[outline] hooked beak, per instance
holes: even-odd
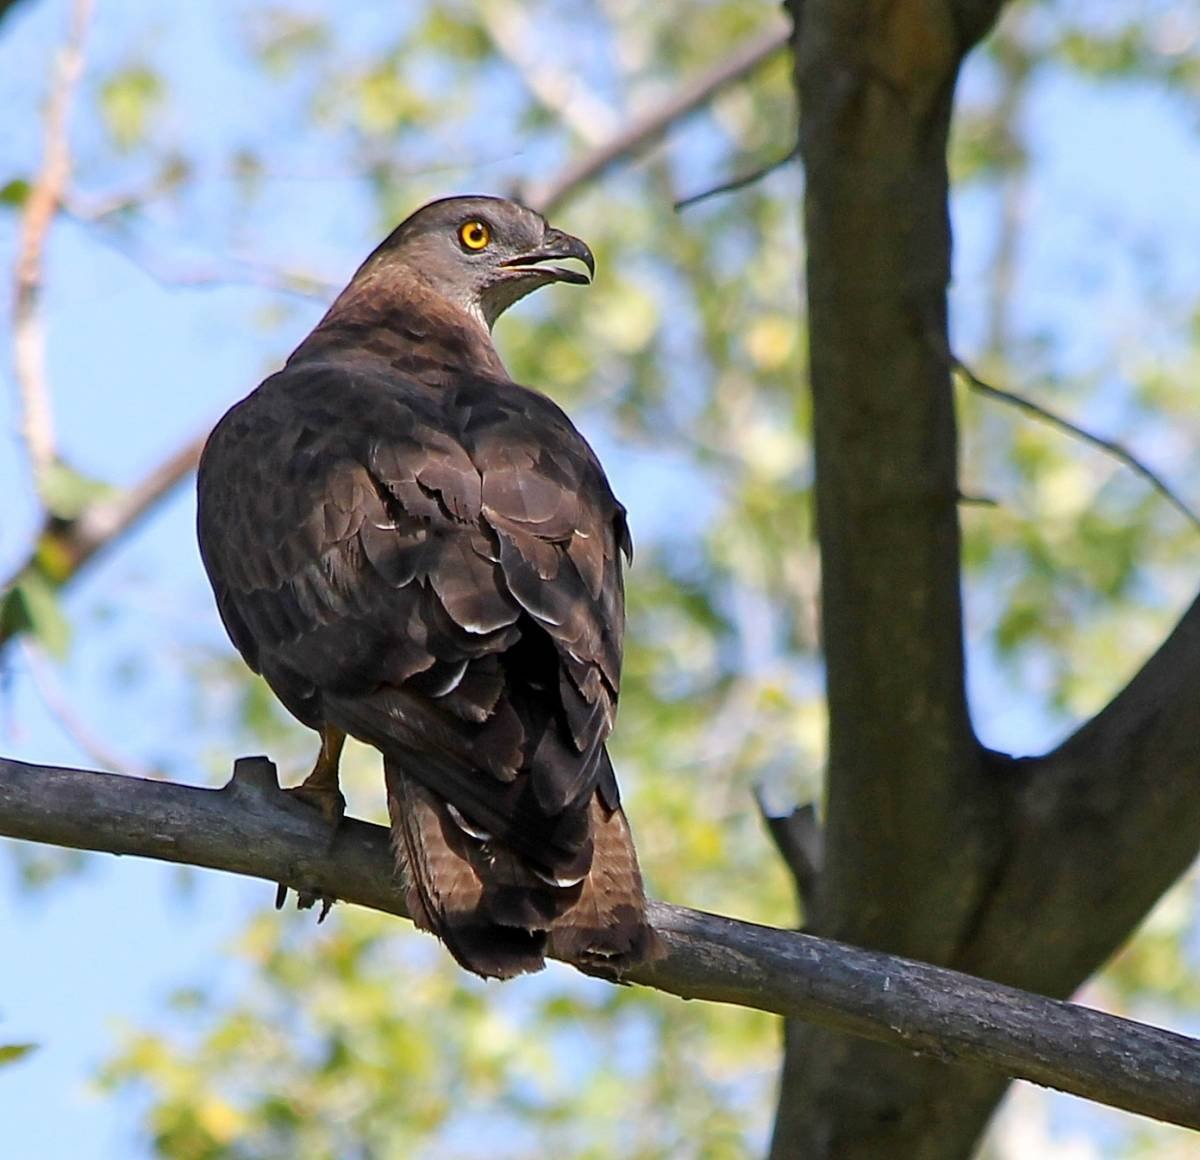
[[[501,265],[514,273],[539,275],[547,281],[559,281],[582,285],[588,285],[595,272],[595,260],[589,247],[580,239],[554,228],[547,228],[541,246],[534,251],[505,260]],[[588,274],[566,267],[541,265],[548,262],[571,258],[577,259],[587,268]]]

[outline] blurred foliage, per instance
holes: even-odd
[[[797,168],[675,215],[672,202],[787,151],[796,122],[786,60],[779,59],[673,130],[666,144],[577,194],[553,217],[589,240],[601,264],[592,290],[541,295],[503,321],[496,338],[516,379],[550,388],[595,441],[629,505],[639,552],[630,578],[628,650],[615,755],[652,892],[683,903],[783,926],[798,920],[789,883],[757,819],[751,789],[760,782],[780,808],[819,797],[824,725],[817,647],[817,585],[799,228]],[[382,916],[339,907],[324,928],[290,914],[256,915],[232,952],[248,969],[238,994],[215,994],[197,972],[155,1029],[128,1029],[102,1080],[110,1092],[137,1093],[154,1151],[173,1160],[409,1156],[736,1157],[760,1150],[769,1129],[779,1031],[766,1016],[599,985],[559,968],[504,988],[468,979],[427,939]],[[102,242],[187,233],[200,217],[215,251],[253,254],[228,280],[285,267],[278,283],[310,294],[324,280],[295,269],[295,238],[281,227],[296,181],[353,175],[362,250],[418,203],[454,188],[535,184],[779,15],[773,2],[428,1],[401,6],[255,3],[225,10],[221,46],[248,92],[245,124],[220,129],[156,51],[155,16],[136,52],[95,80],[80,133],[109,143],[76,174],[80,187],[123,191],[87,222]],[[1092,450],[967,393],[961,396],[964,491],[996,502],[963,508],[972,661],[989,671],[988,693],[1008,696],[1057,728],[1101,706],[1161,637],[1195,582],[1196,534],[1138,481]],[[990,205],[995,256],[982,285],[965,288],[957,320],[980,373],[1143,450],[1200,443],[1190,392],[1200,365],[1200,305],[1147,298],[1145,309],[1177,317],[1183,341],[1150,349],[1090,333],[1095,363],[1080,370],[1065,336],[1020,312],[1024,193],[1042,161],[1031,144],[1030,105],[1051,85],[1138,86],[1194,109],[1200,74],[1200,17],[1182,5],[1031,0],[1012,4],[1002,28],[979,53],[957,117],[951,165],[959,198]],[[227,654],[195,657],[194,712],[215,774],[239,746],[267,747],[286,770],[312,759],[312,741]],[[1194,883],[1174,890],[1100,983],[1113,1002],[1135,1010],[1148,999],[1195,1011]],[[0,613],[56,643],[54,594],[34,577],[6,594]],[[347,771],[352,812],[378,818],[384,809],[375,762],[353,749]],[[291,299],[265,291],[253,315],[264,323],[264,364],[281,354]],[[1168,474],[1184,494],[1200,495],[1200,459],[1175,454]],[[0,174],[0,213],[19,208],[29,190],[24,176]],[[520,20],[527,56],[496,40],[497,22]],[[1149,1156],[1169,1135],[1152,1131],[1127,1143]]]
[[[10,1044],[0,1044],[0,1067],[2,1067],[16,1063],[25,1058],[37,1049],[37,1045],[32,1043],[12,1043]]]
[[[214,1012],[202,992],[181,992],[175,1003],[179,1040],[135,1031],[102,1076],[106,1086],[137,1085],[153,1094],[149,1125],[159,1150],[168,1156],[411,1157],[516,1157],[549,1150],[565,1156],[737,1156],[746,1115],[765,1116],[763,1085],[746,1085],[747,1051],[768,1074],[771,1058],[760,1051],[769,1020],[755,1012],[697,1007],[681,1020],[672,1008],[642,991],[581,982],[560,967],[520,987],[503,988],[461,976],[428,940],[396,937],[395,923],[378,915],[349,915],[314,934],[309,920],[284,921],[272,912],[252,922],[236,950],[252,967],[253,983],[234,1005]]]
[[[27,633],[55,656],[61,658],[66,654],[71,638],[71,626],[61,606],[54,586],[40,567],[34,566],[23,571],[0,596],[0,636],[7,638]]]
[[[164,80],[157,72],[142,64],[134,64],[113,73],[106,78],[99,92],[99,107],[112,142],[118,150],[127,151],[142,143],[147,136],[161,107],[165,93]]]

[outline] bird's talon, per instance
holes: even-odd
[[[308,888],[299,888],[297,892],[297,909],[302,910],[310,909],[319,904],[318,925],[324,921],[337,899],[333,896],[317,890]],[[281,893],[286,896],[286,887],[281,887]]]
[[[345,815],[346,804],[344,796],[340,791],[319,789],[303,785],[284,791],[306,805],[317,810],[329,826],[330,836],[327,850],[332,847],[338,829]]]

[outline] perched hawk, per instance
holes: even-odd
[[[460,965],[483,976],[506,977],[542,968],[546,951],[615,973],[658,951],[646,919],[642,879],[605,744],[612,727],[619,685],[624,615],[622,557],[631,547],[624,514],[592,449],[554,401],[511,381],[491,341],[490,327],[506,308],[541,285],[590,281],[580,270],[548,263],[575,258],[594,270],[589,248],[517,203],[485,196],[434,201],[409,217],[371,255],[286,365],[222,417],[204,449],[198,480],[199,545],[224,625],[241,654],[295,717],[321,734],[320,756],[298,793],[337,823],[345,806],[337,781],[340,750],[348,733],[382,752],[394,844],[413,920],[442,939]]]

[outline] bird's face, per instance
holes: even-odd
[[[399,226],[373,257],[381,264],[400,263],[436,293],[459,306],[490,328],[503,311],[533,290],[556,281],[587,285],[594,270],[594,257],[583,241],[552,227],[539,214],[515,202],[493,197],[474,196],[443,199],[422,207]],[[588,272],[557,263],[576,259]]]

